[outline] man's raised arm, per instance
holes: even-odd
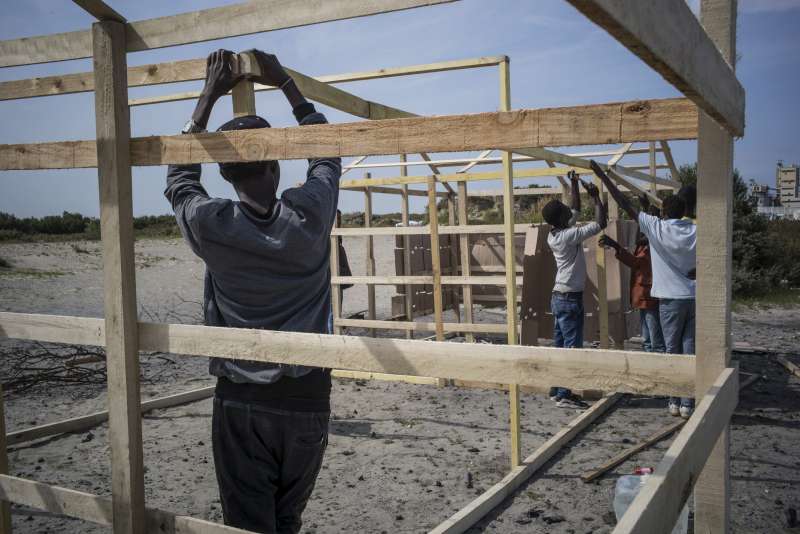
[[[594,160],[590,160],[590,165],[593,171],[603,183],[606,187],[611,195],[618,204],[634,221],[638,221],[638,216],[639,212],[633,205],[629,199],[622,193],[598,164]]]

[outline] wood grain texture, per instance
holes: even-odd
[[[578,416],[543,444],[519,466],[514,468],[500,481],[445,521],[430,531],[430,534],[459,534],[467,530],[483,517],[500,504],[535,473],[567,444],[599,417],[613,407],[621,397],[618,393],[603,398]]]
[[[124,23],[126,22],[125,17],[120,14],[101,0],[73,0],[74,3],[79,6],[100,21],[109,20]]]
[[[179,354],[233,358],[392,374],[413,375],[501,383],[512,383],[547,388],[555,382],[571,388],[669,395],[691,395],[694,385],[694,357],[684,355],[665,355],[626,351],[473,344],[459,344],[397,339],[380,339],[186,325],[139,323],[139,350],[169,352]],[[0,336],[4,337],[58,342],[62,337],[85,344],[102,345],[103,321],[99,319],[0,312]],[[456,332],[464,325],[453,322]]]
[[[327,0],[323,2],[312,0],[259,0],[239,3],[221,7],[132,22],[125,26],[127,51],[132,52],[251,34],[326,22],[353,18],[450,2],[455,0],[364,0],[357,2],[346,0]],[[0,67],[40,63],[92,57],[92,33],[85,30],[0,41]]]
[[[95,117],[96,121],[101,235],[103,267],[105,324],[109,417],[109,443],[111,450],[114,534],[139,534],[145,532],[144,497],[144,476],[141,427],[136,292],[132,204],[132,183],[130,157],[130,121],[127,100],[125,37],[124,26],[118,22],[104,21],[93,24],[95,88]]]
[[[649,478],[615,528],[614,534],[670,534],[675,523],[715,445],[728,423],[738,401],[738,374],[736,369],[728,368],[721,373],[696,408],[694,413],[667,451],[655,471]],[[705,532],[726,532],[714,529]]]
[[[555,110],[548,111],[553,123],[540,129],[539,110],[533,109],[466,115],[398,119],[364,122],[184,135],[132,138],[130,155],[132,164],[138,166],[211,162],[237,162],[275,159],[279,160],[308,158],[430,152],[468,151],[497,147],[511,150],[542,146],[543,140],[558,137],[563,144],[575,145],[648,140],[649,131],[644,136],[634,128],[623,128],[623,122],[628,120],[620,112],[624,104],[593,106],[579,106],[585,113],[576,113],[576,108],[559,108],[566,121],[561,122],[552,119],[560,113]],[[12,145],[0,145],[0,170],[75,168],[93,167],[98,165],[91,141],[65,142]],[[670,135],[656,137],[672,139],[690,139],[696,136],[697,108],[685,99],[648,101],[648,113],[659,116]],[[595,125],[597,120],[615,123],[620,129],[615,139],[609,140],[602,134],[592,132],[589,123]],[[565,118],[574,116],[583,118],[587,128],[580,128]],[[605,111],[601,114],[588,112],[596,107]],[[676,121],[684,126],[670,128]]]
[[[604,29],[661,75],[735,136],[743,136],[745,119],[744,114],[745,98],[744,91],[728,61],[720,51],[701,25],[686,3],[680,0],[654,0],[646,2],[635,0],[568,0],[572,5],[591,20]],[[650,139],[660,139],[656,135]]]

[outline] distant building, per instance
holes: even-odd
[[[751,195],[756,201],[756,205],[759,207],[773,207],[776,203],[776,198],[770,194],[770,187],[762,184],[753,183],[751,187]]]
[[[800,168],[797,164],[785,166],[782,162],[778,162],[776,172],[776,187],[780,204],[787,208],[800,208]]]

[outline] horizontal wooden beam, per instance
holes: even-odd
[[[110,497],[106,497],[7,475],[0,475],[0,498],[18,504],[55,514],[71,517],[106,526],[112,526],[112,502]],[[172,513],[148,507],[146,511],[146,531],[164,534],[247,534],[251,532],[191,517],[176,515]]]
[[[655,137],[673,139],[691,139],[697,134],[697,108],[687,99],[668,99],[634,103],[618,103],[564,108],[534,109],[466,115],[412,118],[338,124],[328,124],[286,128],[270,128],[199,134],[131,138],[131,161],[134,166],[219,162],[233,162],[408,153],[465,151],[499,147],[514,149],[543,146],[615,143],[652,138],[653,121],[661,124],[661,134]],[[0,145],[0,170],[79,168],[96,167],[96,141],[68,141],[33,144]]]
[[[0,100],[7,100],[94,91],[94,77],[93,72],[78,73],[0,82]],[[318,81],[330,84],[437,72],[494,66],[503,60],[503,56],[491,56],[398,67],[389,67],[376,70],[319,76],[314,78]],[[148,86],[205,79],[206,59],[191,59],[171,62],[128,67],[128,87]],[[176,95],[158,95],[133,99],[129,99],[129,105],[134,106],[199,98],[199,91],[181,93]],[[255,91],[273,91],[275,87],[255,83]]]
[[[538,196],[561,195],[563,191],[562,187],[540,187],[522,188],[518,187],[514,188],[514,196]],[[496,197],[501,196],[505,193],[500,189],[494,189],[492,190],[485,190],[469,191],[468,197]],[[620,186],[619,189],[624,192],[632,192],[639,193],[640,187],[632,190],[624,186]],[[657,190],[662,191],[673,191],[674,188],[661,185],[657,185]]]
[[[556,383],[575,389],[595,389],[607,391],[688,396],[694,389],[695,357],[688,355],[667,355],[626,351],[495,345],[456,344],[409,340],[362,338],[357,337],[201,326],[138,323],[140,350],[342,369],[392,374],[413,375],[545,387]],[[0,337],[95,345],[103,345],[104,323],[102,319],[0,312]]]
[[[335,378],[362,380],[394,381],[424,385],[439,385],[440,379],[431,377],[425,377],[402,375],[393,375],[382,373],[375,373],[341,370],[335,369],[331,371],[331,376]]]
[[[348,189],[386,185],[406,185],[427,183],[428,175],[416,175],[414,176],[401,176],[377,178],[342,180],[340,184],[340,189]],[[560,167],[552,168],[514,169],[514,179],[531,178],[540,178],[553,177],[573,171],[581,175],[589,175],[593,173],[589,167]],[[437,181],[442,183],[459,182],[489,181],[502,179],[501,172],[497,171],[489,172],[461,173],[442,174],[436,175]]]
[[[59,434],[81,431],[101,424],[108,420],[108,411],[104,410],[89,414],[51,423],[44,424],[29,428],[14,431],[7,433],[7,445],[9,446]],[[215,386],[210,386],[185,392],[152,399],[141,403],[141,409],[142,413],[197,401],[214,396]]]
[[[670,534],[677,519],[722,431],[728,424],[738,402],[738,374],[736,369],[728,368],[723,371],[697,406],[693,414],[666,452],[662,460],[629,507],[614,530],[614,534]]]
[[[745,121],[745,92],[730,66],[705,31],[684,0],[662,0],[643,2],[639,0],[568,0],[573,6],[615,38],[661,75],[735,136],[743,136]]]
[[[399,285],[412,284],[421,285],[434,283],[432,276],[399,276],[335,276],[331,278],[331,283],[339,285],[348,284],[389,285]],[[506,276],[441,276],[441,285],[487,285],[506,286]],[[522,277],[517,277],[517,285],[522,286]]]
[[[359,237],[385,235],[395,236],[396,235],[430,235],[430,227],[426,225],[424,226],[391,227],[347,228],[334,228],[331,235],[346,236],[357,236]],[[478,234],[502,234],[505,227],[501,224],[495,225],[467,225],[439,226],[439,235],[445,235]],[[529,224],[515,224],[515,233],[520,234],[525,233],[530,226]]]
[[[567,444],[599,417],[616,404],[622,395],[612,394],[601,399],[571,421],[543,444],[519,466],[512,469],[503,479],[448,519],[430,531],[430,534],[459,534],[467,530],[488,513],[499,505],[546,463]]]
[[[383,0],[379,2],[354,2],[350,0],[295,0],[288,3],[284,0],[261,0],[244,2],[221,7],[132,22],[126,25],[127,52],[133,52],[271,31],[338,20],[348,19],[450,2],[454,0]],[[5,67],[86,58],[92,56],[92,38],[89,30],[71,32],[0,41],[0,67]]]

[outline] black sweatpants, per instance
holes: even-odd
[[[217,398],[214,401],[212,436],[214,458],[225,524],[261,533],[299,533],[302,524],[301,516],[315,484],[328,440],[329,412],[301,412],[280,410],[250,402]]]

